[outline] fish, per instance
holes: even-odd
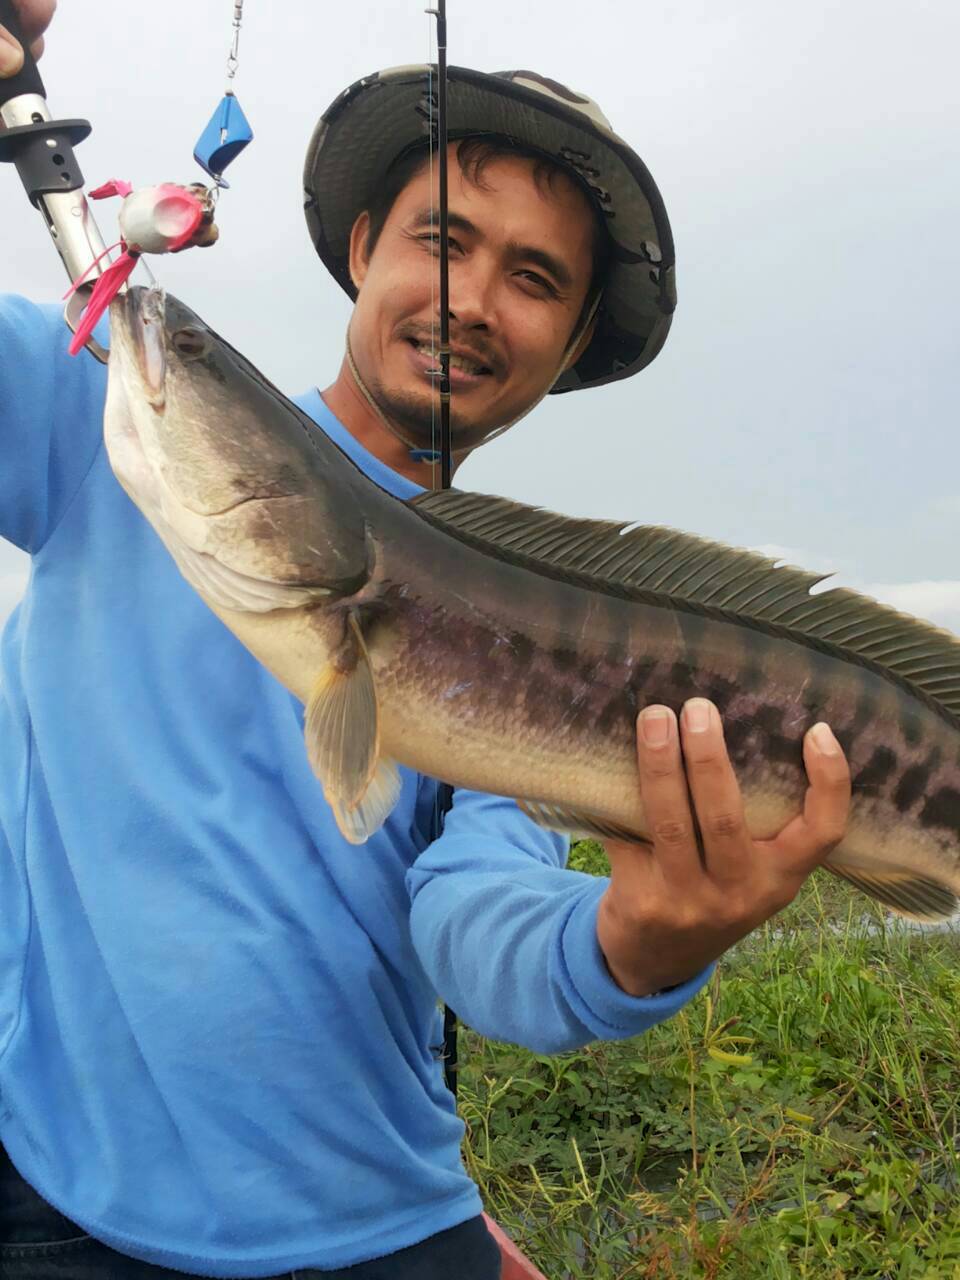
[[[235,636],[303,704],[307,755],[345,839],[359,846],[387,820],[400,792],[399,765],[460,787],[511,797],[542,827],[602,838],[649,841],[636,765],[635,728],[638,711],[654,702],[678,709],[693,695],[711,699],[719,709],[752,836],[771,839],[801,808],[807,783],[802,760],[802,736],[818,720],[830,723],[851,764],[852,800],[846,835],[827,857],[826,868],[901,915],[928,923],[953,917],[960,903],[960,639],[843,587],[814,592],[822,577],[751,552],[662,526],[569,517],[497,497],[456,490],[428,491],[403,501],[380,488],[306,415],[186,305],[157,289],[133,288],[113,302],[104,440],[116,478],[167,546],[184,577]]]

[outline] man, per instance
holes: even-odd
[[[114,481],[100,443],[105,371],[86,356],[71,362],[58,313],[12,298],[0,300],[0,531],[33,555],[31,586],[3,636],[0,706],[0,1139],[10,1158],[0,1190],[0,1269],[9,1277],[269,1276],[494,1280],[499,1260],[459,1157],[460,1127],[437,1060],[437,993],[480,1031],[552,1052],[636,1034],[673,1013],[700,988],[717,956],[788,902],[842,834],[850,789],[845,760],[826,725],[804,742],[810,785],[804,811],[774,841],[751,841],[714,706],[696,698],[676,715],[653,705],[638,718],[638,778],[654,838],[650,848],[609,842],[610,881],[565,871],[566,841],[532,825],[509,800],[461,792],[436,839],[434,780],[404,772],[402,796],[383,828],[359,849],[344,843],[304,758],[301,707],[252,659],[184,584],[162,546]],[[457,458],[516,421],[552,389],[581,389],[635,372],[657,354],[672,310],[672,246],[660,196],[637,156],[609,131],[593,104],[529,72],[502,76],[452,73],[450,179],[450,301],[454,446]],[[356,300],[344,363],[334,384],[297,402],[378,484],[405,498],[430,481],[435,415],[436,195],[424,131],[426,69],[371,76],[339,97],[317,129],[306,164],[307,219],[323,261]],[[17,0],[29,39],[41,36],[51,6]]]

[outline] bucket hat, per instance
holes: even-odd
[[[576,364],[559,377],[551,391],[557,393],[606,384],[632,375],[650,363],[664,344],[676,303],[674,245],[660,191],[641,159],[613,130],[595,102],[557,82],[525,70],[491,73],[449,66],[447,89],[448,136],[451,141],[477,134],[498,134],[544,154],[569,170],[602,214],[612,241],[612,254],[592,339]],[[305,213],[312,240],[324,264],[352,300],[356,295],[348,267],[350,232],[356,217],[370,206],[391,164],[408,149],[429,139],[436,120],[436,73],[430,64],[392,68],[362,78],[341,93],[319,120],[309,144],[304,170]]]

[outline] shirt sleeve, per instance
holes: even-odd
[[[74,499],[100,447],[107,371],[87,351],[71,358],[66,350],[70,336],[59,306],[40,306],[14,295],[0,295],[0,535],[29,553],[36,553],[45,543]]]
[[[488,1037],[520,1044],[537,1052],[556,1053],[580,1047],[594,1040],[617,1040],[632,1037],[675,1014],[707,981],[714,966],[667,992],[639,999],[624,992],[609,974],[597,938],[597,909],[609,880],[566,869],[567,840],[537,828],[510,800],[458,789],[442,835],[425,849],[406,875],[412,902],[411,924],[414,946],[437,991],[467,1024]]]

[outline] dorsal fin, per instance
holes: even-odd
[[[687,602],[793,632],[886,670],[956,716],[960,716],[960,641],[953,634],[843,587],[812,595],[810,590],[830,576],[778,564],[767,556],[664,527],[572,518],[497,497],[449,490],[429,491],[411,500],[410,505],[447,531],[506,560],[542,568],[601,590],[613,588],[617,594]]]

